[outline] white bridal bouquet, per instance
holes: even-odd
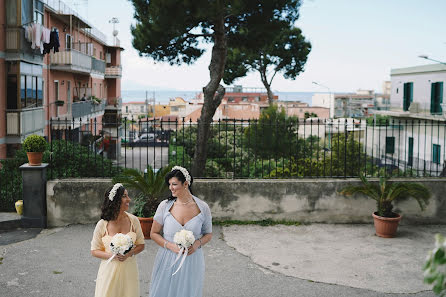
[[[113,256],[108,259],[107,263],[108,263],[118,254],[124,255],[127,253],[133,248],[134,244],[131,237],[126,234],[118,233],[113,236],[110,244],[110,248],[113,254]]]
[[[172,275],[174,275],[179,271],[183,264],[188,253],[188,248],[195,242],[195,238],[192,231],[186,230],[187,229],[183,229],[179,231],[174,235],[174,243],[178,245],[180,249],[180,250],[176,259],[172,265],[171,266],[171,267],[178,261],[181,256],[181,255],[184,251],[183,257],[178,268],[177,269]]]

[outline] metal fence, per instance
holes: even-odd
[[[438,121],[378,119],[380,120],[332,119],[323,120],[310,118],[305,120],[290,119],[274,120],[221,120],[211,123],[209,139],[207,143],[207,160],[205,169],[199,177],[206,178],[276,178],[331,177],[337,178],[356,177],[361,173],[367,176],[379,176],[383,174],[391,174],[395,176],[443,176],[444,164],[446,131],[444,123]],[[149,164],[156,169],[169,164],[176,164],[192,168],[197,134],[197,124],[190,121],[167,121],[140,119],[134,120],[125,118],[111,128],[105,128],[100,122],[91,122],[85,123],[72,121],[52,123],[53,139],[60,139],[66,142],[75,141],[88,150],[85,156],[97,160],[107,168],[117,168],[102,172],[102,168],[95,166],[95,176],[108,176],[116,172],[121,168],[136,168],[143,171]],[[77,148],[71,147],[73,151],[67,158],[75,157]],[[64,150],[58,149],[57,153],[52,152],[54,158]],[[69,167],[62,170],[70,172]],[[64,146],[63,141],[57,144]]]
[[[349,119],[309,119],[303,120],[292,119],[274,120],[219,120],[210,125],[210,135],[207,145],[207,162],[201,178],[337,178],[356,177],[360,174],[375,176],[390,174],[395,177],[406,177],[445,176],[446,127],[443,121],[411,120],[396,120],[383,118],[363,120]],[[190,169],[193,163],[197,132],[197,124],[190,121],[173,121],[120,119],[111,117],[105,120],[59,119],[50,121],[50,151],[44,154],[44,162],[49,162],[48,179],[75,177],[114,177],[124,168],[134,168],[144,171],[148,164],[157,169],[168,164],[177,164]],[[21,196],[21,174],[19,166],[27,162],[25,153],[19,149],[15,158],[1,161],[0,174],[0,209],[12,210],[14,201]]]

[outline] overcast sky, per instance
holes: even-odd
[[[353,92],[359,89],[372,89],[381,93],[383,81],[390,79],[390,69],[434,63],[418,58],[419,55],[427,55],[434,59],[446,61],[446,1],[440,0],[305,0],[300,11],[300,18],[296,25],[302,29],[303,33],[312,44],[312,49],[304,70],[295,80],[286,80],[277,74],[273,82],[273,90],[285,92],[322,92],[327,90],[311,83],[315,81],[326,86],[335,92]],[[209,80],[208,66],[210,59],[209,51],[200,58],[193,66],[171,66],[166,63],[154,63],[151,59],[139,57],[137,51],[132,48],[130,26],[133,21],[133,7],[130,1],[120,0],[65,0],[89,19],[90,23],[111,37],[112,25],[107,21],[116,16],[120,22],[117,27],[121,44],[125,49],[122,55],[123,72],[122,83],[123,90],[140,89],[154,90],[159,89],[200,90]],[[253,73],[235,82],[246,87],[262,87],[258,73]]]

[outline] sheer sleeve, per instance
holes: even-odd
[[[167,200],[163,200],[159,205],[153,218],[156,221],[161,225],[165,224],[164,223],[164,217],[165,209],[167,204]]]
[[[144,237],[140,223],[137,217],[135,216],[133,219],[134,230],[136,234],[136,238],[135,245],[144,244],[145,244]]]
[[[204,206],[203,208],[204,214],[203,212],[204,217],[204,221],[202,227],[202,232],[203,236],[205,234],[212,233],[212,217],[210,209],[207,203],[203,202]]]
[[[91,250],[98,250],[105,251],[105,248],[102,241],[102,237],[104,236],[105,232],[105,221],[101,219],[96,225],[96,226],[94,230],[93,237],[91,243]]]

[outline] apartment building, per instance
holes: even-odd
[[[437,175],[444,169],[445,155],[445,141],[446,133],[445,126],[446,120],[445,105],[442,100],[445,96],[444,84],[446,80],[446,64],[432,64],[420,66],[395,69],[391,69],[391,85],[390,106],[389,110],[382,110],[374,112],[382,116],[387,116],[389,124],[384,127],[375,126],[369,135],[374,135],[375,139],[370,139],[369,142],[385,144],[384,148],[374,147],[368,147],[368,150],[380,151],[381,162],[392,163],[402,169],[410,169],[424,172],[433,175]]]
[[[140,117],[147,117],[150,112],[150,107],[147,101],[148,100],[144,101],[137,101],[123,102],[121,111],[123,117],[136,119]]]
[[[62,1],[52,0],[0,0],[0,22],[6,24],[0,30],[0,158],[12,157],[15,151],[29,134],[39,134],[50,140],[55,137],[63,137],[59,131],[70,127],[73,139],[81,141],[82,135],[99,131],[112,137],[112,152],[107,155],[117,157],[120,149],[119,131],[121,96],[121,81],[122,71],[120,55],[123,49],[116,38],[114,44],[108,44],[105,35],[92,26],[89,22]]]

